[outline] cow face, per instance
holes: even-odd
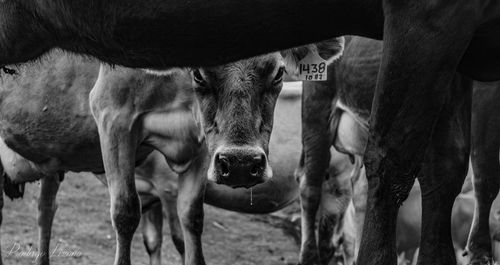
[[[192,73],[195,95],[200,112],[198,113],[199,121],[204,131],[211,159],[208,174],[210,180],[233,187],[250,187],[263,182],[272,177],[272,170],[268,162],[268,144],[273,125],[273,116],[275,105],[282,87],[285,71],[296,72],[294,62],[305,56],[307,49],[318,49],[322,53],[327,50],[333,55],[327,58],[335,57],[341,52],[343,39],[337,39],[327,42],[333,45],[309,45],[304,48],[297,48],[283,52],[278,52],[214,67],[193,69]]]

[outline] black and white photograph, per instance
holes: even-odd
[[[0,265],[426,265],[500,265],[500,0],[0,0]]]

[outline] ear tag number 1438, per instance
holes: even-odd
[[[309,52],[302,60],[298,62],[299,72],[298,79],[304,81],[327,81],[327,67],[326,60],[320,57],[316,51],[313,52]]]

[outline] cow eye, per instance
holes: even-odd
[[[198,69],[194,69],[196,70],[193,70],[193,78],[195,82],[199,85],[205,85],[205,80],[204,80],[202,75],[200,71]]]
[[[284,67],[280,67],[278,70],[278,71],[273,81],[274,84],[277,84],[281,82],[283,78],[284,72],[285,74],[285,69]]]

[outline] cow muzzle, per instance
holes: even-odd
[[[249,147],[227,147],[225,148],[219,148],[214,154],[209,172],[209,179],[214,180],[217,184],[221,184],[229,186],[233,188],[237,188],[241,187],[248,188],[266,181],[272,177],[272,170],[269,165],[267,157],[265,153],[261,148]]]

